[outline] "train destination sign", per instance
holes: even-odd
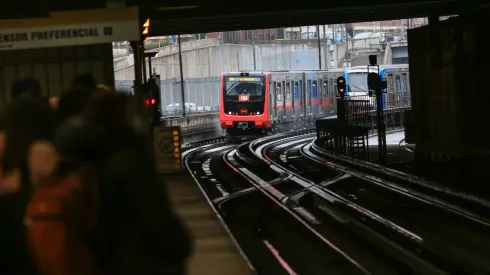
[[[247,82],[260,82],[261,80],[261,78],[259,77],[229,77],[228,80],[230,81]]]
[[[245,102],[249,101],[249,95],[247,94],[242,94],[240,95],[239,96],[239,102]]]

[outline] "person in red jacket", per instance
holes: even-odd
[[[27,240],[27,230],[24,223],[25,211],[34,187],[31,182],[27,165],[27,157],[30,146],[37,140],[52,140],[55,125],[53,111],[45,104],[37,99],[26,97],[20,97],[15,99],[4,108],[0,114],[0,213],[0,274],[18,274],[27,275],[38,274],[38,270],[33,260]]]

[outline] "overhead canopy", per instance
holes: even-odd
[[[154,36],[174,34],[237,30],[296,26],[385,20],[420,17],[432,15],[448,15],[457,14],[488,2],[483,0],[421,0],[417,1],[409,0],[352,0],[348,1],[326,0],[279,1],[261,1],[254,0],[244,1],[229,1],[220,3],[209,0],[204,3],[197,0],[183,0],[172,3],[156,0],[127,0],[128,4],[139,4],[142,18],[151,18],[150,36]]]
[[[152,25],[150,29],[150,36],[162,35],[265,28],[297,26],[384,20],[420,17],[432,15],[447,15],[458,14],[479,5],[488,4],[489,0],[351,0],[347,1],[329,0],[275,1],[254,0],[240,1],[208,0],[176,0],[172,1],[152,0],[79,0],[74,1],[32,0],[21,1],[9,0],[0,0],[0,19],[35,17],[49,17],[49,12],[88,9],[97,9],[118,6],[138,6],[140,10],[140,20],[151,18]]]

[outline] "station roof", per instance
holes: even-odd
[[[384,20],[456,14],[483,4],[488,4],[488,0],[368,0],[354,0],[344,1],[332,0],[270,1],[258,0],[236,1],[212,0],[178,0],[172,1],[150,0],[84,0],[66,1],[44,0],[1,0],[0,5],[0,19],[50,16],[48,12],[87,9],[104,8],[108,6],[140,6],[141,21],[151,17],[150,36],[205,32],[298,26]]]
[[[298,26],[384,20],[423,17],[431,15],[452,15],[489,2],[488,0],[420,0],[416,1],[410,0],[358,0],[340,1],[336,0],[266,1],[251,0],[243,1],[222,1],[182,0],[174,3],[155,0],[126,0],[140,5],[142,16],[151,18],[150,36],[162,35],[251,29]]]

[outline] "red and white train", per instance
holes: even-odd
[[[285,130],[301,128],[313,123],[318,118],[336,115],[336,78],[344,75],[345,69],[334,69],[330,70],[298,71],[258,72],[237,72],[225,73],[221,74],[220,97],[220,126],[226,131],[226,135],[229,140],[254,136]]]

